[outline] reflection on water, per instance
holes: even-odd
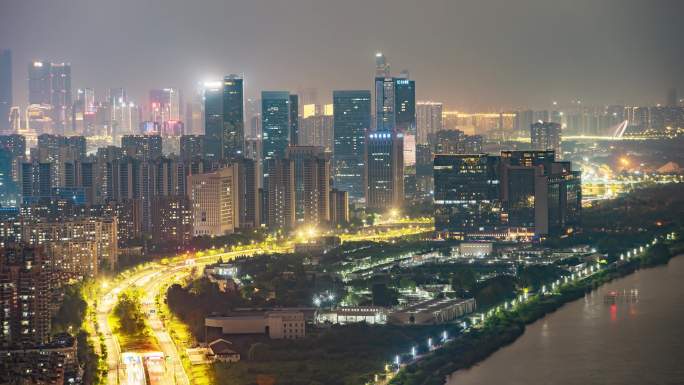
[[[451,375],[446,385],[485,385],[500,384],[541,385],[610,384],[631,385],[654,384],[684,384],[684,255],[672,260],[668,266],[645,270],[608,284],[589,294],[585,298],[566,305],[554,313],[528,326],[524,335],[513,344],[500,350],[476,367]]]

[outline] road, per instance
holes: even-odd
[[[98,298],[97,317],[99,332],[103,335],[108,354],[107,359],[108,372],[107,383],[111,385],[118,385],[124,377],[130,382],[128,366],[122,364],[124,358],[131,360],[130,352],[121,352],[116,336],[108,322],[108,317],[117,301],[117,297],[120,292],[131,286],[139,287],[145,295],[142,300],[149,324],[160,347],[166,358],[166,370],[172,370],[174,383],[181,385],[190,385],[191,381],[182,364],[178,350],[163,322],[158,317],[159,310],[155,302],[156,295],[170,283],[188,276],[194,267],[201,269],[208,264],[214,263],[220,258],[225,262],[240,256],[252,256],[258,254],[292,252],[294,245],[293,240],[284,240],[278,244],[263,244],[243,247],[236,251],[221,252],[207,251],[210,255],[197,254],[195,258],[189,257],[177,259],[167,264],[154,263],[133,272],[110,287],[106,287],[103,294]],[[424,224],[406,223],[405,227],[380,230],[370,226],[355,234],[342,234],[344,241],[377,240],[385,240],[427,231]]]

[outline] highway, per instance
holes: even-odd
[[[194,266],[200,271],[207,264],[215,263],[219,258],[226,262],[240,256],[250,256],[266,253],[281,253],[293,251],[295,241],[282,239],[279,243],[266,243],[239,247],[235,250],[222,252],[214,250],[197,253],[195,257],[189,256],[175,258],[168,264],[152,263],[137,269],[132,269],[127,273],[120,275],[120,279],[114,284],[103,287],[104,293],[98,298],[97,317],[99,332],[103,335],[108,354],[107,359],[108,372],[107,383],[111,385],[119,385],[125,377],[129,385],[144,385],[144,380],[141,384],[133,383],[141,378],[130,370],[138,370],[133,356],[142,357],[134,352],[122,352],[119,343],[108,322],[108,316],[116,305],[118,293],[131,286],[137,286],[144,294],[142,301],[148,323],[166,360],[165,371],[173,371],[165,376],[158,376],[159,367],[156,362],[152,361],[155,383],[168,384],[190,385],[192,381],[184,370],[178,349],[187,347],[177,347],[171,338],[168,331],[158,315],[159,311],[155,299],[157,294],[174,281],[179,281],[190,275]],[[389,239],[424,232],[427,227],[414,224],[404,224],[404,228],[393,228],[380,231],[376,228],[368,227],[357,233],[341,235],[345,241],[374,240]]]

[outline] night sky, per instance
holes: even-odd
[[[150,88],[180,87],[187,97],[197,82],[230,73],[244,73],[248,97],[262,90],[317,88],[322,103],[330,99],[330,89],[371,89],[375,51],[384,51],[395,73],[407,68],[416,82],[418,98],[445,102],[448,106],[463,109],[495,110],[527,106],[546,108],[553,99],[563,103],[579,97],[586,104],[645,104],[664,103],[668,87],[677,86],[684,95],[684,0],[668,0],[331,0],[0,0],[0,47],[13,50],[15,104],[26,104],[27,63],[34,59],[72,62],[73,87],[93,87],[100,96],[106,87],[124,87],[133,98],[140,101]]]

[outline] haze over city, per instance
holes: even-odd
[[[471,385],[684,384],[684,295],[684,0],[639,0],[0,0],[0,385]]]
[[[372,79],[373,53],[383,51],[395,72],[408,69],[417,83],[417,98],[443,101],[450,108],[489,111],[522,107],[547,108],[552,101],[567,102],[578,99],[588,104],[664,104],[667,87],[683,88],[684,47],[676,41],[684,32],[680,18],[684,4],[676,0],[586,0],[564,1],[528,0],[515,1],[391,0],[333,0],[243,1],[207,0],[190,2],[182,0],[92,2],[87,0],[62,1],[4,0],[0,14],[0,47],[11,48],[15,59],[14,85],[26,83],[26,64],[33,60],[66,61],[72,63],[74,87],[90,87],[100,92],[110,87],[125,87],[133,100],[142,100],[152,88],[178,87],[188,95],[198,82],[232,73],[245,74],[247,97],[257,97],[261,89],[317,89],[321,102],[330,102],[330,89],[364,89]],[[14,86],[17,103],[28,103],[24,87]]]

